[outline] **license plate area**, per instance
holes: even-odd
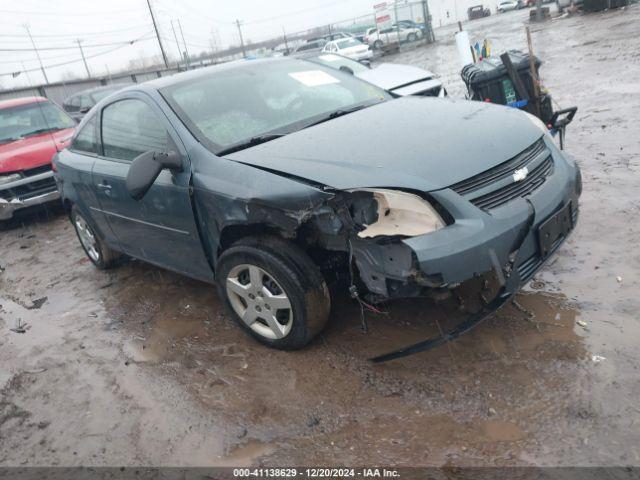
[[[556,247],[557,243],[569,233],[573,226],[572,221],[572,216],[571,201],[540,225],[538,231],[538,239],[541,257],[544,258]]]

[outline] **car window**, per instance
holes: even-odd
[[[85,124],[75,137],[71,146],[70,149],[73,150],[86,153],[91,153],[95,154],[99,153],[96,131],[97,116],[93,115]]]
[[[177,83],[165,88],[161,92],[198,139],[211,148],[214,152],[256,136],[275,131],[294,131],[309,123],[317,117],[333,111],[357,105],[378,103],[390,98],[386,92],[354,77],[316,63],[297,60],[268,61],[257,65],[249,63],[233,68],[219,69],[190,81]]]
[[[102,140],[104,156],[112,158],[130,161],[139,155],[150,150],[161,152],[167,152],[168,134],[164,126],[148,104],[140,100],[134,99],[127,99],[118,101],[105,107],[102,114]]]

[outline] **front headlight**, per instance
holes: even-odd
[[[422,198],[416,195],[399,191],[384,189],[358,189],[350,192],[368,192],[373,195],[374,205],[370,207],[367,215],[352,215],[361,219],[359,223],[363,229],[357,235],[362,238],[368,238],[382,236],[401,236],[412,237],[433,232],[443,228],[446,224],[432,205]]]

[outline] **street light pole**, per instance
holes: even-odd
[[[48,78],[47,76],[41,59],[39,53],[32,36],[28,24],[24,24],[24,28],[25,28],[28,34],[35,52],[40,65],[41,70],[45,80],[45,84],[49,84]]]
[[[89,69],[81,44],[82,40],[80,39],[75,40],[77,41],[80,51],[81,55],[87,74],[88,78],[92,77],[91,76]]]
[[[243,52],[243,57],[246,57],[245,47],[244,44],[241,27],[241,22],[238,18],[236,21],[236,23],[238,30],[241,44],[242,54]]]

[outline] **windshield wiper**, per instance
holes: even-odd
[[[349,108],[336,110],[321,118],[303,127],[306,128],[328,121],[354,112],[370,106],[368,103],[364,105],[359,105]]]
[[[272,134],[266,134],[253,137],[246,141],[236,144],[217,152],[217,155],[220,156],[235,152],[270,141],[281,137],[287,134],[283,133],[274,133]]]

